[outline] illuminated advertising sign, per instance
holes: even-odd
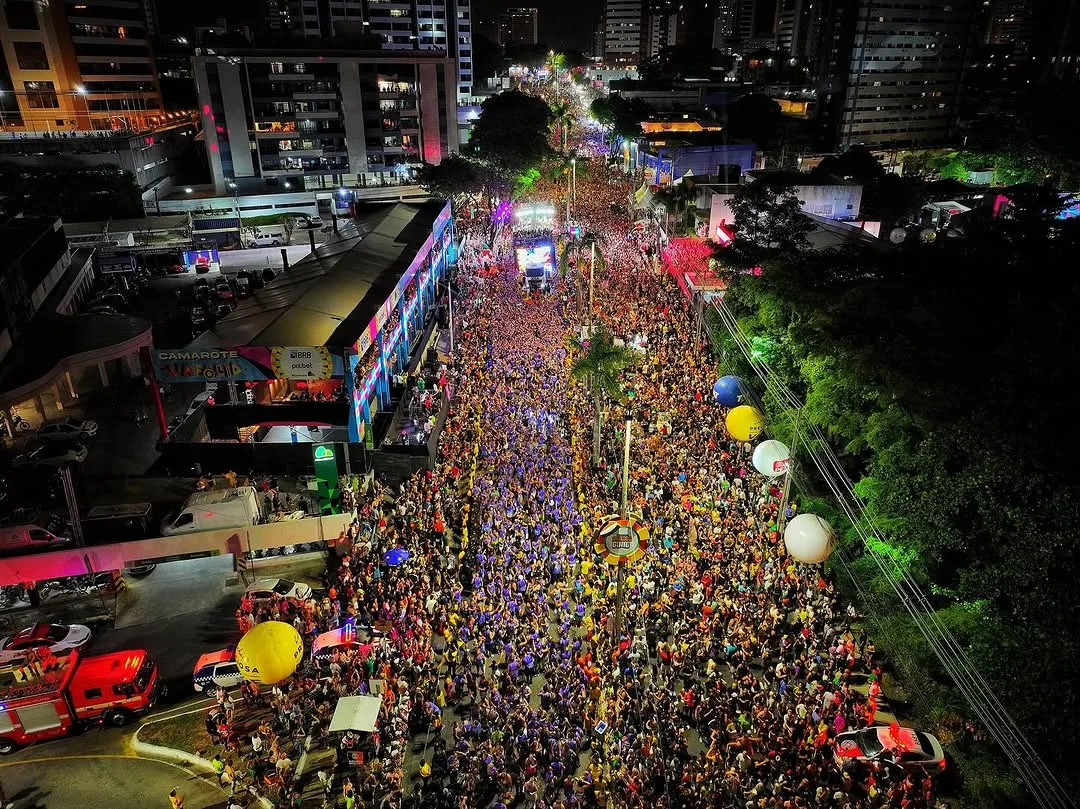
[[[323,347],[246,346],[232,349],[190,350],[152,350],[151,355],[156,379],[163,382],[209,381],[262,381],[274,379],[301,380],[321,380],[344,376],[343,358]]]
[[[202,273],[220,270],[220,262],[218,250],[216,249],[210,249],[187,251],[184,252],[184,264],[188,272]]]
[[[527,277],[549,277],[555,273],[555,252],[553,243],[542,242],[515,248],[516,259],[518,270]]]
[[[450,222],[451,216],[451,206],[449,201],[440,212],[434,223],[432,230],[437,239]]]

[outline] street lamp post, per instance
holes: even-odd
[[[572,197],[574,205],[576,206],[576,158],[571,158],[572,189]]]
[[[233,195],[235,208],[238,221],[238,237],[242,243],[243,237],[243,230],[244,228],[238,198],[236,180],[229,180],[228,183]]]
[[[568,229],[571,221],[571,177],[568,171],[567,176],[566,212],[566,226]]]
[[[626,412],[622,474],[622,485],[620,515],[626,518],[630,519],[629,500],[629,469],[632,426],[633,422],[631,409],[628,404]],[[626,564],[618,564],[617,572],[615,614],[614,618],[612,635],[614,644],[618,644],[623,622],[625,594],[625,575]]]

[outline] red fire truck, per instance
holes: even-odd
[[[156,700],[159,682],[157,665],[144,650],[122,651],[93,656],[84,656],[76,649],[64,654],[35,656],[0,668],[0,754],[12,753],[19,746],[67,735],[77,726],[92,721],[104,722],[117,726],[126,725],[135,715],[148,711]]]

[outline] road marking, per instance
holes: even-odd
[[[188,703],[168,710],[156,715],[144,719],[139,723],[139,727],[156,722],[177,718],[203,710],[203,707],[197,707],[178,713],[173,713],[190,705],[202,706],[205,703],[214,702],[214,697],[206,697],[194,703]]]
[[[210,780],[204,779],[201,774],[175,763],[154,758],[135,755],[103,754],[96,755],[90,754],[75,754],[77,755],[43,757],[7,762],[0,762],[0,768],[11,767],[29,764],[51,763],[74,760],[115,759],[129,760],[133,759],[172,767],[181,771],[220,791],[225,794],[224,790],[217,784]]]

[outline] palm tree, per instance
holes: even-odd
[[[603,254],[600,248],[601,237],[592,232],[585,232],[579,237],[569,239],[564,245],[561,259],[562,267],[566,267],[568,261],[576,261],[579,265],[588,255],[590,263],[590,288],[592,281],[591,273],[596,269],[602,270],[604,266]],[[585,310],[584,301],[585,292],[583,286],[585,277],[583,272],[579,272],[578,295],[579,309]],[[588,313],[591,321],[591,305]]]
[[[592,333],[584,354],[578,357],[571,369],[572,376],[576,379],[589,378],[593,390],[595,411],[592,460],[594,465],[599,464],[601,448],[602,416],[603,399],[605,395],[616,400],[621,400],[624,394],[621,379],[622,371],[635,360],[635,356],[632,351],[623,346],[616,346],[612,336],[604,326],[597,326]]]
[[[555,131],[557,141],[561,139],[563,153],[567,148],[567,141],[568,133],[574,122],[574,116],[572,107],[567,103],[556,103],[551,106],[552,114],[552,125]]]

